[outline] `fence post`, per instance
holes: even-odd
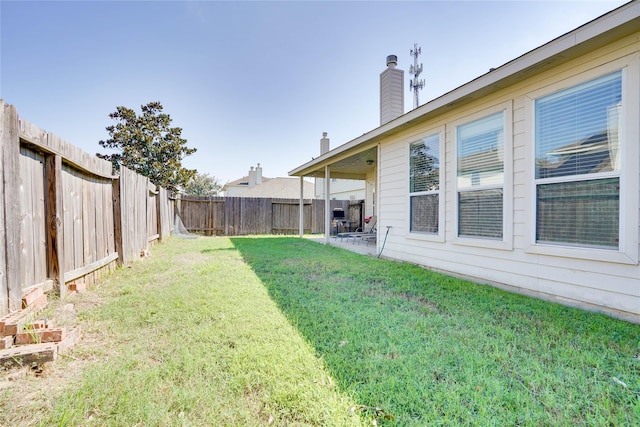
[[[4,232],[0,242],[2,256],[0,272],[1,277],[0,284],[0,313],[5,313],[21,308],[22,289],[20,281],[21,269],[20,244],[20,231],[19,166],[20,146],[18,130],[18,115],[15,107],[2,103],[2,119],[0,123],[0,185],[2,189],[2,205],[3,215],[0,224]]]
[[[121,197],[121,184],[120,186],[121,176],[112,180],[113,209],[114,225],[114,237],[115,249],[118,254],[117,264],[121,267],[124,263],[123,238],[122,232],[123,232],[122,222]]]
[[[229,212],[230,208],[233,204],[234,203],[230,203],[231,198],[227,197],[225,198],[224,207],[225,216],[224,225],[224,235],[226,236],[230,236],[230,220],[232,217],[231,213]]]
[[[63,213],[62,184],[62,156],[55,154],[46,155],[45,162],[45,179],[46,185],[45,210],[47,241],[46,249],[47,251],[47,276],[55,281],[59,291],[60,299],[66,297],[65,271],[64,273],[63,224],[62,217]]]
[[[162,221],[161,195],[162,194],[161,189],[158,185],[156,188],[155,200],[156,218],[156,227],[158,235],[158,242],[162,242],[163,238]]]
[[[5,215],[5,210],[6,198],[4,181],[5,169],[12,161],[6,157],[10,155],[5,153],[9,150],[4,148],[12,143],[12,137],[10,133],[11,121],[9,107],[2,102],[0,113],[0,316],[6,315],[9,310],[9,285],[7,281],[8,273],[8,266],[6,258],[6,252],[7,248],[6,241],[6,237],[7,223]]]

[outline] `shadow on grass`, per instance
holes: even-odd
[[[386,425],[464,424],[493,425],[634,424],[640,416],[640,362],[637,358],[640,327],[610,318],[514,294],[434,273],[409,264],[377,259],[297,238],[252,238],[231,238],[232,243],[266,286],[272,298],[324,361],[342,390],[353,393],[361,404],[369,408],[379,408],[391,417],[377,421]],[[615,382],[614,377],[627,379],[624,387]]]

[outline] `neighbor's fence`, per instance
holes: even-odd
[[[0,216],[0,316],[19,308],[23,292],[33,287],[58,288],[61,295],[65,294],[67,283],[79,279],[91,283],[118,264],[125,264],[137,259],[150,243],[170,234],[173,223],[173,203],[162,188],[158,189],[145,178],[123,167],[120,176],[112,176],[110,163],[84,152],[55,135],[46,132],[18,117],[15,107],[1,103],[0,118]]]
[[[234,197],[213,197],[207,198],[181,195],[176,201],[177,209],[184,225],[189,231],[209,235],[222,235],[229,236],[259,234],[297,234],[299,230],[299,215],[300,203],[299,199],[256,198]],[[317,199],[305,199],[303,205],[304,233],[324,233],[325,201]],[[363,201],[330,200],[330,209],[339,208],[344,210],[346,218],[354,229],[362,224]]]

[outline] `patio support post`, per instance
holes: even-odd
[[[374,215],[378,217],[377,224],[381,224],[380,221],[381,218],[380,213],[380,206],[379,202],[381,175],[380,167],[379,166],[381,163],[381,148],[380,143],[377,143],[376,157],[377,155],[376,164],[376,184],[375,182],[376,187],[375,191],[373,204],[374,208]],[[381,227],[377,225],[376,230],[376,253],[380,253],[379,250],[381,244],[380,242],[381,232],[380,234]]]
[[[299,236],[302,238],[304,234],[304,199],[304,192],[303,194],[304,187],[304,183],[303,176],[300,176],[300,189],[299,212]]]
[[[325,165],[325,181],[324,179],[325,186],[325,192],[324,190],[325,196],[325,244],[329,244],[330,240],[331,224],[330,193],[330,176],[329,165]]]

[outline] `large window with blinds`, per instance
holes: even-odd
[[[503,240],[504,170],[504,113],[502,111],[456,126],[456,137],[457,177],[456,181],[457,195],[458,236]]]
[[[536,215],[536,242],[559,245],[614,249],[618,249],[620,234],[620,182],[622,149],[620,139],[622,110],[622,73],[619,71],[534,100]]]
[[[440,194],[440,134],[434,134],[409,144],[409,166],[410,220],[410,231],[419,233],[438,234],[439,230]]]

